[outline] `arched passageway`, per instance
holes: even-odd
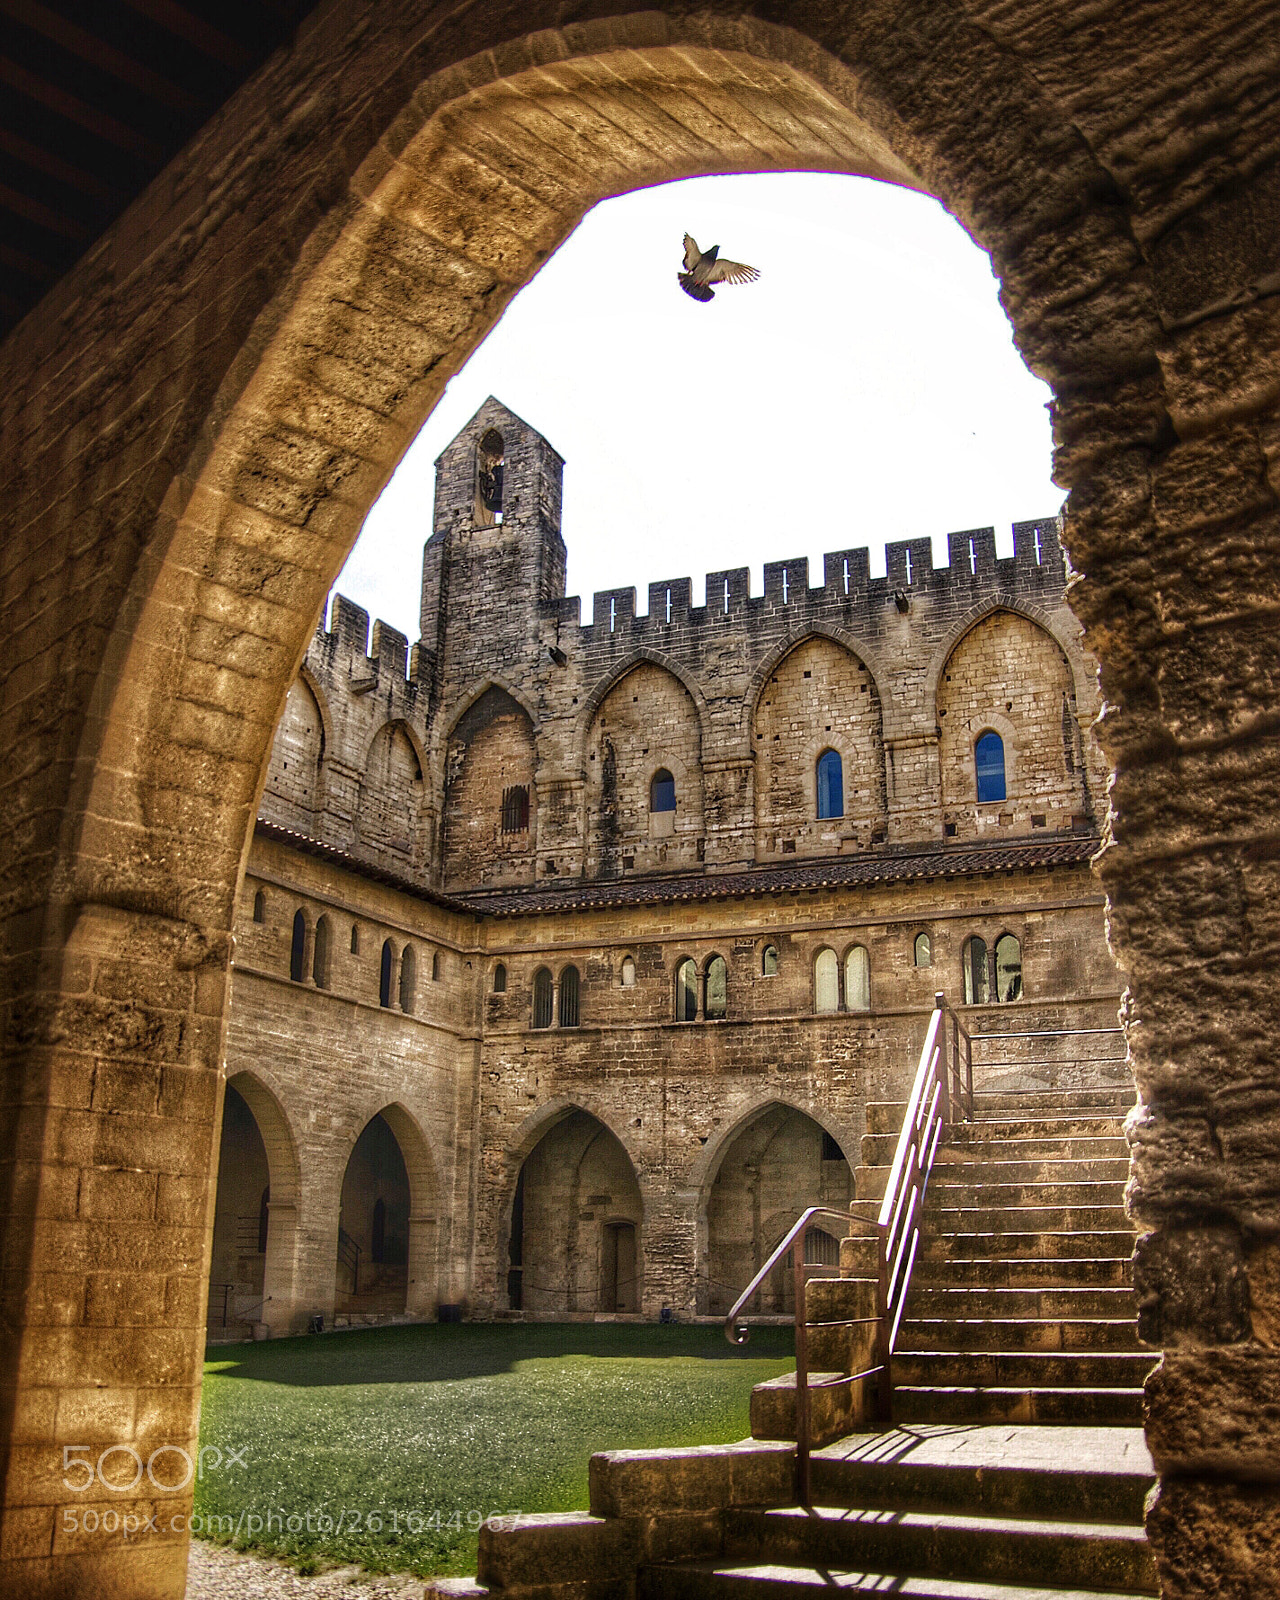
[[[852,1171],[838,1142],[813,1119],[788,1105],[774,1104],[759,1110],[726,1145],[707,1194],[705,1263],[701,1274],[707,1313],[726,1314],[803,1209],[814,1204],[847,1207],[853,1195]],[[792,1274],[781,1269],[772,1274],[754,1307],[759,1311],[789,1315],[793,1306]],[[830,1224],[807,1242],[806,1261],[819,1269],[839,1264],[830,1259],[839,1225]]]
[[[521,1165],[513,1199],[508,1232],[506,1300],[508,1309],[546,1320],[636,1313],[640,1310],[642,1282],[641,1247],[643,1204],[634,1168],[621,1142],[596,1118],[583,1110],[573,1110],[543,1135]]]
[[[1279,498],[1270,216],[1275,208],[1267,38],[1245,8],[1185,4],[1157,46],[1144,13],[1022,6],[772,7],[771,16],[593,5],[588,21],[560,29],[561,8],[460,6],[443,29],[435,6],[384,0],[359,32],[331,5],[190,145],[151,203],[137,205],[2,348],[7,579],[3,590],[10,825],[4,843],[7,1112],[28,1162],[6,1218],[0,1369],[19,1376],[5,1416],[58,1416],[61,1387],[103,1399],[74,1417],[148,1452],[195,1439],[202,1316],[197,1286],[218,1146],[219,1080],[232,908],[271,733],[326,593],[378,489],[452,375],[575,220],[601,196],[696,172],[800,168],[869,173],[927,188],[989,249],[1021,352],[1052,387],[1076,606],[1102,664],[1115,813],[1102,865],[1144,1107],[1128,1201],[1152,1240],[1137,1262],[1147,1335],[1176,1348],[1149,1392],[1150,1425],[1191,1532],[1152,1531],[1179,1571],[1209,1559],[1249,1586],[1235,1544],[1209,1557],[1218,1511],[1280,1449],[1280,1427],[1254,1404],[1278,1366],[1265,1309],[1277,1299],[1280,1186],[1268,1063],[1256,1052],[1277,1031],[1273,960],[1263,929],[1273,894],[1277,566],[1239,553],[1272,549]],[[182,1545],[62,1553],[58,1502],[10,1453],[3,1583],[23,1595],[180,1588]],[[131,1222],[134,1268],[85,1254],[77,1293],[64,1282],[69,1255],[123,1220],[96,1171],[120,1165],[187,1183],[169,1213]],[[125,1303],[165,1306],[123,1352],[120,1329],[64,1314],[109,1269]],[[1227,929],[1231,985],[1204,982],[1202,929]],[[140,1077],[164,1086],[145,1117],[119,1112]],[[67,1095],[83,1111],[75,1150],[65,1141]],[[1259,1432],[1245,1459],[1231,1427],[1241,1417]],[[170,1384],[164,1411],[129,1400]],[[81,1194],[74,1219],[54,1197]]]
[[[436,1228],[434,1167],[420,1130],[402,1107],[392,1105],[375,1114],[364,1126],[348,1158],[341,1189],[335,1270],[335,1315],[352,1317],[427,1316],[436,1308]]]

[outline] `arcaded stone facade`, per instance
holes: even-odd
[[[691,608],[688,578],[650,586],[648,614],[637,616],[633,590],[597,594],[588,624],[563,591],[559,458],[532,428],[491,399],[440,458],[434,528],[426,545],[422,641],[413,646],[339,597],[310,647],[278,731],[240,904],[227,1072],[238,1092],[250,1082],[291,1149],[282,1207],[273,1174],[264,1221],[262,1163],[239,1106],[226,1122],[211,1302],[214,1334],[296,1330],[312,1318],[434,1313],[558,1317],[724,1312],[805,1203],[846,1201],[867,1102],[903,1092],[935,990],[962,1004],[976,939],[987,971],[969,1014],[979,1034],[1113,1026],[1120,992],[1089,867],[1105,775],[1087,724],[1096,711],[1095,677],[1064,599],[1064,568],[1053,521],[1018,525],[1013,558],[996,560],[992,529],[952,536],[950,567],[933,569],[928,542],[889,547],[887,577],[872,581],[865,549],[827,556],[822,586],[810,589],[803,561],[769,564],[763,596],[750,596],[746,570],[711,575],[705,607]],[[1124,1081],[1117,1039],[1101,1035],[1088,1047],[1010,1039],[979,1046],[979,1083]],[[1004,768],[998,795],[980,800],[976,748],[996,732]],[[380,1191],[359,1142],[395,1151]],[[1015,938],[1016,984],[996,978],[996,944]]]
[[[149,1520],[151,1488],[76,1494],[60,1470],[67,1445],[195,1446],[230,987],[231,936],[273,733],[333,580],[378,490],[444,390],[512,298],[598,199],[713,171],[817,170],[868,175],[932,193],[990,255],[1019,351],[1049,387],[1076,612],[1100,669],[1109,804],[1097,870],[1124,985],[1127,1047],[1140,1095],[1128,1205],[1141,1233],[1135,1266],[1145,1335],[1164,1354],[1147,1390],[1147,1434],[1162,1481],[1147,1521],[1166,1597],[1265,1593],[1280,1540],[1280,1343],[1276,1331],[1280,1170],[1276,1077],[1277,530],[1280,499],[1276,245],[1280,40],[1272,0],[1177,0],[1167,8],[1087,7],[1074,0],[906,0],[894,6],[582,4],[328,0],[222,108],[0,346],[6,828],[0,839],[6,1188],[0,1350],[5,1441],[0,1591],[28,1599],[72,1594],[171,1600],[183,1591],[189,1487],[164,1494],[165,1526],[129,1542],[68,1534],[61,1512],[90,1504]],[[556,817],[581,813],[572,794],[548,793]]]

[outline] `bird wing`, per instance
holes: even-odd
[[[694,299],[706,303],[714,298],[714,291],[696,281],[692,272],[678,274],[678,281],[683,290]]]
[[[723,282],[734,284],[749,283],[757,280],[760,275],[759,270],[746,264],[721,258],[717,260],[706,280],[713,284]]]
[[[698,264],[702,257],[702,253],[692,236],[687,233],[683,236],[684,254],[684,267],[687,272],[692,271]]]

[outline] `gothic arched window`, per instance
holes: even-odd
[[[499,963],[494,967],[492,988],[494,993],[505,993],[507,989],[507,969],[503,963]]]
[[[295,914],[293,921],[290,964],[290,977],[293,982],[301,983],[304,979],[305,971],[307,925],[304,912],[300,908]]]
[[[697,1019],[698,1009],[698,981],[696,964],[690,957],[679,963],[676,975],[676,1002],[675,1013],[677,1021],[691,1021]]]
[[[1022,995],[1022,970],[1020,942],[1014,934],[1006,933],[996,941],[995,952],[996,999],[1000,1002],[1014,1001]]]
[[[406,945],[401,960],[399,986],[399,999],[400,1009],[407,1014],[412,1013],[414,1008],[416,979],[416,957],[412,946]]]
[[[814,964],[814,1010],[820,1013],[836,1013],[839,1009],[839,962],[834,950],[824,948],[818,952]]]
[[[625,987],[634,987],[636,983],[636,964],[633,957],[627,954],[622,961],[620,973],[620,986]]]
[[[762,953],[761,971],[763,977],[770,977],[777,976],[779,960],[777,946],[771,943],[765,946]]]
[[[923,931],[917,934],[914,943],[914,965],[919,968],[932,966],[932,952],[930,935]]]
[[[328,984],[328,974],[330,935],[330,926],[328,917],[322,915],[317,921],[314,938],[312,969],[313,983],[320,988],[326,988]]]
[[[840,754],[835,749],[827,749],[819,756],[816,767],[817,815],[818,819],[832,819],[844,817],[844,803],[842,761]]]
[[[1006,798],[1005,758],[1003,741],[998,733],[988,730],[979,736],[974,748],[977,798],[980,803],[1002,801]]]
[[[551,1027],[553,1016],[553,991],[552,976],[548,968],[538,968],[533,981],[533,1005],[532,1024],[535,1029],[544,1029]]]
[[[706,987],[704,1015],[707,1019],[723,1019],[727,1012],[727,966],[724,958],[715,954],[706,965]]]
[[[501,520],[503,511],[504,466],[505,448],[502,435],[497,429],[489,428],[477,444],[476,469],[476,522],[481,523],[493,523]]]
[[[985,941],[975,934],[965,941],[962,954],[964,999],[966,1004],[987,1004],[989,995],[988,976],[988,955]]]
[[[658,770],[652,777],[650,787],[650,811],[654,813],[671,812],[676,811],[676,793],[674,777],[670,771],[664,768]]]
[[[392,943],[388,938],[382,947],[380,971],[380,1005],[385,1008],[390,1008],[392,1001],[392,993],[394,958],[394,951]]]
[[[865,947],[856,945],[847,952],[845,964],[845,999],[846,1009],[851,1012],[865,1012],[871,1009],[869,955]]]
[[[579,1025],[580,1013],[580,978],[578,969],[571,965],[563,969],[560,975],[559,1002],[559,1027],[564,1028],[575,1028]]]
[[[265,919],[265,893],[260,889],[254,896],[252,919],[255,923],[263,923]]]

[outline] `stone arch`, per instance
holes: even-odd
[[[646,657],[630,659],[625,671],[612,675],[604,692],[594,695],[584,754],[588,876],[616,877],[624,872],[697,867],[705,847],[702,758],[706,726],[703,706],[687,686],[688,674]],[[676,809],[654,813],[650,806],[650,784],[655,770],[670,770],[676,782]]]
[[[422,742],[415,729],[404,719],[392,718],[383,723],[372,736],[364,756],[357,816],[361,843],[389,859],[416,864],[423,858],[427,805],[427,769]]]
[[[1092,811],[1086,750],[1080,729],[1076,684],[1071,655],[1045,621],[1012,607],[992,606],[961,632],[939,667],[934,687],[942,809],[947,826],[956,837],[1005,837],[1043,827],[1051,833],[1082,825]],[[974,742],[987,730],[996,733],[1004,746],[1005,798],[978,802],[974,782]]]
[[[291,684],[273,738],[261,804],[262,814],[280,825],[306,833],[313,831],[315,815],[324,809],[324,758],[333,749],[331,724],[324,696],[310,673],[300,672]]]
[[[352,1164],[363,1139],[380,1120],[390,1132],[403,1165],[407,1194],[403,1262],[374,1263],[404,1270],[402,1284],[400,1270],[385,1273],[386,1284],[375,1278],[370,1289],[363,1291],[374,1296],[367,1309],[373,1314],[400,1312],[423,1320],[434,1315],[439,1296],[438,1213],[440,1198],[439,1165],[417,1118],[400,1102],[379,1105],[361,1118],[339,1175],[340,1195],[347,1190]],[[339,1304],[342,1291],[343,1241],[340,1235],[337,1260]],[[366,1256],[368,1239],[351,1234]],[[359,1293],[346,1297],[354,1309],[361,1297]],[[367,1218],[361,1218],[362,1233],[367,1230]]]
[[[260,1322],[274,1335],[294,1330],[298,1284],[298,1215],[301,1181],[297,1139],[281,1099],[259,1074],[244,1069],[228,1079],[226,1087],[243,1101],[253,1118],[265,1152],[269,1193],[266,1236],[256,1308],[257,1314],[247,1320]],[[217,1270],[217,1235],[229,1213],[221,1204],[215,1214],[215,1277]],[[224,1125],[223,1150],[225,1156],[226,1130]]]
[[[1078,630],[1069,627],[1069,619],[1056,615],[1029,601],[1013,596],[1006,596],[971,608],[949,631],[930,659],[924,678],[924,707],[926,717],[936,721],[938,687],[944,673],[946,663],[968,634],[996,613],[1007,612],[1019,616],[1034,624],[1050,636],[1060,649],[1071,675],[1076,706],[1081,709],[1092,707],[1097,697],[1097,686],[1080,645]]]
[[[887,686],[891,676],[886,670],[874,645],[848,630],[826,622],[815,622],[794,630],[768,652],[752,673],[742,699],[742,736],[744,747],[750,747],[751,729],[761,694],[779,665],[799,646],[814,638],[825,638],[840,646],[864,665],[875,687],[886,723],[890,721],[897,710]]]
[[[1263,595],[1218,556],[1276,514],[1257,418],[1272,404],[1251,243],[1269,179],[1252,95],[1222,102],[1218,75],[1168,64],[1201,56],[1252,73],[1257,54],[1243,21],[1195,10],[1148,84],[1122,18],[1104,17],[1084,44],[1069,13],[1035,29],[947,4],[893,14],[780,6],[793,28],[744,16],[595,10],[590,21],[553,31],[559,11],[539,0],[515,12],[464,6],[447,32],[424,6],[350,37],[340,7],[319,14],[190,146],[191,161],[232,174],[224,194],[194,183],[171,214],[138,204],[5,345],[16,510],[31,533],[12,554],[13,665],[48,713],[19,719],[10,747],[21,809],[8,983],[33,1020],[10,1041],[16,1082],[37,1048],[74,1074],[88,1058],[114,1061],[142,1006],[172,1012],[173,983],[190,986],[192,1092],[181,1125],[159,1116],[131,1152],[140,1170],[159,1170],[180,1135],[189,1173],[208,1180],[216,1142],[218,1030],[207,1021],[225,995],[232,905],[272,731],[330,582],[386,474],[448,381],[547,253],[595,198],[671,177],[767,167],[860,172],[929,188],[990,252],[1023,355],[1054,386],[1061,476],[1073,489],[1066,532],[1115,714],[1106,730],[1122,801],[1101,870],[1115,897],[1110,936],[1131,962],[1129,1015],[1148,1119],[1134,1208],[1174,1267],[1152,1285],[1149,1327],[1169,1326],[1187,1346],[1233,1342],[1162,1287],[1193,1271],[1194,1231],[1169,1227],[1157,1150],[1180,1139],[1187,1034],[1218,1037],[1217,992],[1186,993],[1176,964],[1144,946],[1148,928],[1188,915],[1204,872],[1269,892],[1256,843],[1272,831],[1265,714],[1275,702],[1276,654]],[[501,93],[556,95],[573,113],[644,74],[629,103],[669,117],[652,145],[609,123],[598,162],[581,164],[560,208],[532,164],[516,197],[495,180],[453,192],[485,215],[453,217],[422,169],[487,153],[480,119]],[[58,1229],[37,1182],[6,1224],[15,1296],[58,1254]],[[134,994],[77,1016],[76,1036],[46,1044],[84,972],[128,944],[134,955]],[[30,1295],[0,1317],[5,1368],[28,1377],[45,1331]],[[86,1393],[115,1371],[116,1345],[78,1323],[59,1335]],[[685,136],[671,91],[680,72],[732,105]],[[1207,1215],[1247,1223],[1214,1155],[1203,1157]],[[179,1583],[185,1554],[176,1542],[164,1556],[125,1551],[106,1586],[141,1563]],[[58,1169],[57,1119],[37,1102],[30,1118],[49,1185]],[[189,1282],[200,1269],[156,1226],[149,1263]],[[1260,986],[1244,997],[1232,1057],[1268,1028]],[[46,1551],[57,1508],[17,1500],[17,1523]],[[1190,1413],[1177,1375],[1151,1398],[1153,1427]],[[177,305],[211,337],[191,362],[173,325]],[[156,1027],[144,1049],[156,1070],[171,1062],[179,1029]],[[1163,132],[1211,116],[1214,131],[1189,153]],[[130,379],[154,356],[168,377],[123,406]],[[1231,1237],[1241,1273],[1268,1275],[1271,1257]],[[158,1340],[133,1369],[139,1388],[151,1388],[162,1357]],[[1197,811],[1170,819],[1163,795],[1195,792]],[[51,576],[61,583],[57,607],[29,604]],[[92,550],[98,582],[65,581]],[[611,69],[592,78],[575,63],[605,52]],[[96,1557],[47,1557],[50,1574]],[[1211,253],[1194,244],[1203,229],[1226,243]],[[760,111],[750,143],[732,124]],[[1122,143],[1111,111],[1127,97]],[[1214,806],[1237,820],[1215,833]],[[71,427],[94,448],[68,449]]]
[[[508,1183],[498,1230],[497,1305],[533,1317],[554,1320],[587,1312],[639,1314],[642,1303],[642,1259],[645,1207],[637,1166],[629,1149],[603,1118],[573,1101],[558,1099],[528,1118],[508,1152]]]
[[[446,744],[443,810],[442,868],[445,887],[474,887],[491,883],[532,883],[535,879],[537,827],[537,724],[523,703],[496,685],[491,685],[468,703],[455,719]],[[522,789],[523,805],[515,804]]]
[[[625,661],[600,679],[585,698],[579,715],[576,742],[583,764],[584,777],[593,723],[600,706],[608,695],[632,672],[645,663],[659,668],[678,680],[688,693],[697,708],[701,737],[706,740],[710,724],[710,710],[704,690],[696,677],[683,664],[664,652],[648,647],[640,647],[630,653]]]
[[[712,1315],[726,1313],[789,1226],[806,1206],[825,1203],[846,1210],[854,1195],[852,1166],[846,1144],[813,1112],[768,1096],[751,1111],[744,1113],[718,1142],[714,1156],[704,1161],[698,1192],[698,1309]],[[826,1159],[831,1142],[839,1147],[839,1158]],[[778,1283],[769,1291],[775,1295],[785,1292]]]
[[[754,759],[755,855],[761,861],[862,849],[886,839],[888,814],[884,746],[884,713],[874,673],[846,642],[825,630],[806,630],[757,674],[759,685],[751,702],[750,741]],[[835,817],[818,816],[816,768],[818,760],[828,748],[837,751],[842,772],[842,807]],[[792,732],[798,724],[805,730],[797,739]]]

